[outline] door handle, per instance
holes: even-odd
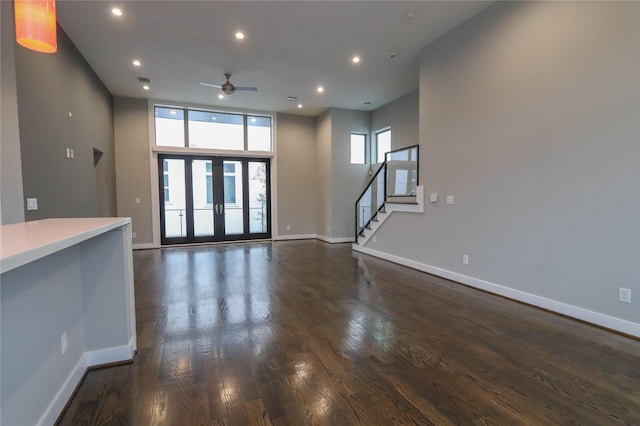
[[[214,204],[214,210],[215,214],[218,214],[218,204]]]
[[[220,204],[220,214],[224,214],[224,204]]]

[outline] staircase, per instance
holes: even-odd
[[[371,220],[359,233],[356,237],[353,247],[356,251],[359,246],[364,247],[369,240],[377,231],[386,220],[390,217],[392,213],[397,212],[424,213],[424,186],[416,186],[416,195],[413,201],[405,200],[399,201],[387,201],[381,210],[376,212],[375,216]]]
[[[394,211],[399,211],[420,213],[424,212],[424,187],[417,186],[418,178],[418,145],[388,152],[385,161],[376,172],[355,204],[355,236],[353,248],[363,247],[367,242]]]

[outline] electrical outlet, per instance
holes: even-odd
[[[631,303],[631,289],[619,287],[619,301],[623,303]]]
[[[291,226],[289,225],[286,226],[287,231],[290,231],[291,230]]]
[[[463,261],[462,259],[463,264],[468,265],[469,263],[469,256],[467,254],[463,254]]]
[[[63,355],[67,352],[68,346],[68,338],[66,330],[62,335],[61,338],[61,351]]]
[[[141,201],[139,197],[136,197],[135,199],[135,203],[138,204],[140,204]]]
[[[372,239],[373,239],[373,243],[376,243],[377,241],[377,240],[376,236],[373,236]]]
[[[449,205],[454,205],[455,201],[455,200],[453,195],[450,195],[446,196],[446,204]]]
[[[137,236],[137,233],[136,232],[132,232],[132,237],[134,240]]]

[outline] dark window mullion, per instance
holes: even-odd
[[[185,199],[186,207],[185,205],[186,212],[187,238],[190,239],[194,237],[194,217],[193,194],[193,179],[192,168],[193,160],[190,158],[185,158]]]
[[[249,187],[249,179],[248,168],[249,160],[244,158],[241,162],[242,166],[243,198],[243,209],[244,213],[243,218],[243,235],[247,237],[250,233],[250,228],[249,224],[250,218]],[[246,115],[245,117],[245,126],[246,124]]]
[[[248,149],[248,118],[246,114],[244,115],[243,116],[243,122],[244,142],[244,151],[247,151]]]
[[[214,224],[214,233],[218,238],[222,238],[225,234],[224,215],[223,213],[215,214],[215,204],[219,204],[219,208],[224,208],[224,181],[223,158],[219,157],[211,157],[212,165],[213,194],[214,210],[215,217]]]
[[[185,147],[188,148],[190,147],[189,138],[189,123],[188,110],[186,107],[183,111],[184,121],[184,133]]]

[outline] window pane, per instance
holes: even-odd
[[[155,142],[157,146],[166,146],[183,147],[185,146],[184,135],[184,111],[181,109],[161,107],[155,107]]]
[[[361,134],[351,134],[351,164],[365,164],[365,135]]]
[[[165,234],[166,238],[177,237],[186,237],[186,208],[185,185],[185,167],[184,160],[180,159],[170,159],[165,161],[165,177],[168,173],[168,186],[164,191],[165,198],[164,203],[165,216],[164,220]]]
[[[193,228],[195,237],[204,236],[210,236],[214,235],[214,223],[213,198],[212,175],[206,171],[211,167],[211,160],[205,160],[196,159],[191,160],[192,170],[192,192],[193,214]]]
[[[391,150],[391,130],[387,130],[376,135],[377,155],[377,162],[381,163],[385,161],[385,154]]]
[[[224,203],[225,235],[241,234],[245,232],[244,227],[243,190],[242,163],[238,161],[224,161],[223,169],[228,169],[226,165],[232,165],[234,172],[230,173],[224,172]]]
[[[248,142],[247,149],[255,151],[272,151],[271,132],[271,117],[247,116],[248,136]]]
[[[207,204],[212,204],[213,202],[213,195],[212,176],[207,174],[206,179],[206,200]]]
[[[244,150],[244,134],[243,117],[242,115],[192,110],[189,110],[188,116],[189,120],[189,147],[201,148],[231,150]]]
[[[267,233],[267,218],[266,169],[266,163],[254,161],[248,163],[249,187],[249,233]]]
[[[236,180],[235,176],[224,176],[224,202],[227,203],[236,204]]]

